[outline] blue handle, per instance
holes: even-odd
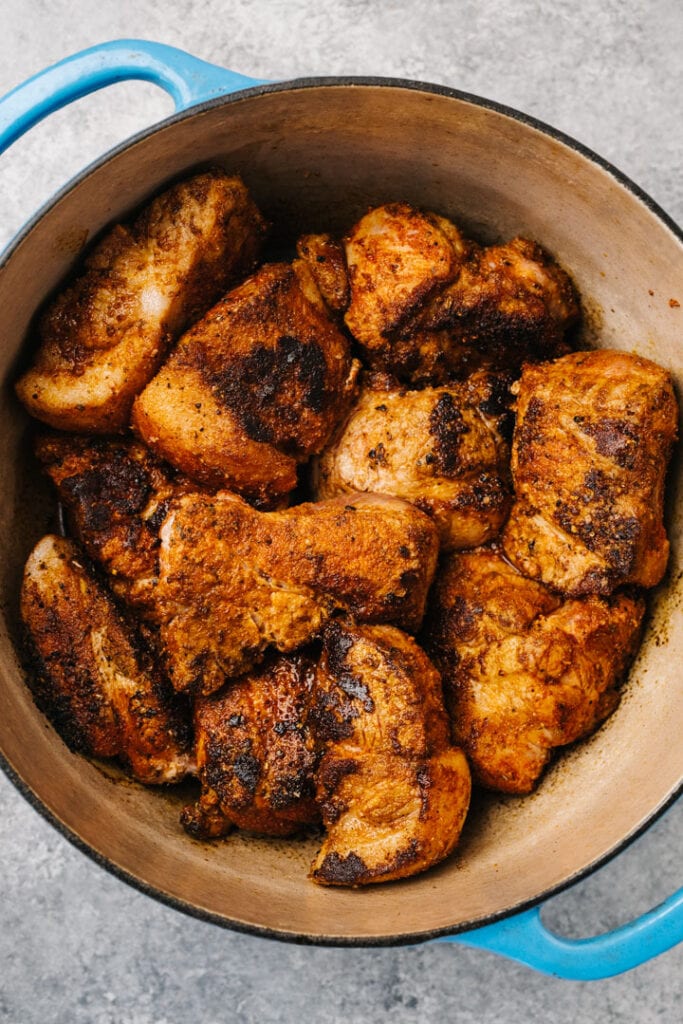
[[[0,153],[40,120],[69,103],[103,87],[124,80],[137,79],[153,82],[170,94],[178,112],[205,100],[264,83],[203,61],[173,47],[143,40],[116,40],[81,51],[40,72],[17,87],[0,100]]]
[[[567,979],[586,981],[607,978],[627,971],[671,948],[683,939],[683,888],[660,905],[632,922],[611,932],[593,938],[577,940],[562,938],[547,930],[542,922],[539,909],[535,908],[506,919],[463,934],[441,938],[434,941],[456,942],[501,954],[544,973]]]

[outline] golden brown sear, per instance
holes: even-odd
[[[17,394],[32,415],[56,428],[80,432],[114,433],[127,428],[133,399],[155,374],[172,340],[190,323],[205,312],[228,287],[251,270],[260,251],[265,224],[240,178],[212,170],[176,184],[152,201],[131,225],[113,227],[87,256],[82,273],[45,311],[38,328],[40,344],[34,364],[17,384]]]
[[[314,773],[317,756],[307,723],[308,711],[315,674],[315,661],[304,652],[287,657],[279,655],[271,658],[261,667],[231,682],[217,694],[196,699],[194,716],[197,768],[203,791],[197,803],[184,809],[181,821],[189,833],[201,839],[224,835],[235,826],[268,835],[291,835],[320,820],[315,798]]]
[[[423,354],[421,359],[432,377],[454,376],[462,377],[481,367],[497,370],[518,370],[524,362],[533,362],[551,359],[568,351],[566,333],[579,320],[579,304],[573,284],[564,270],[535,242],[517,237],[506,243],[487,247],[472,246],[457,278],[429,301],[400,344],[417,344]]]
[[[114,602],[92,574],[78,548],[70,541],[49,534],[37,544],[26,563],[21,596],[21,613],[28,635],[33,670],[29,675],[37,701],[70,748],[98,757],[120,757],[140,782],[154,784],[179,781],[191,768],[187,728],[176,698],[141,641],[121,615]]]
[[[500,245],[482,247],[463,239],[454,224],[442,217],[417,211],[404,202],[373,209],[350,232],[344,242],[352,296],[345,320],[373,367],[396,375],[399,379],[418,384],[440,384],[483,367],[495,370],[519,368],[524,360],[548,359],[567,351],[565,333],[580,317],[575,289],[567,275],[537,243],[519,237]]]
[[[324,750],[317,772],[317,791],[327,835],[312,867],[312,879],[324,885],[357,885],[394,880],[421,872],[449,855],[458,841],[470,800],[470,774],[463,752],[450,744],[439,674],[414,640],[392,626],[361,626],[335,621],[327,626],[311,712],[311,729]]]
[[[297,254],[301,260],[307,263],[314,278],[321,295],[329,309],[338,313],[344,312],[348,307],[350,296],[348,274],[343,246],[329,234],[309,234],[301,237],[297,242]]]
[[[642,598],[623,592],[609,599],[595,596],[565,600],[534,580],[526,579],[495,550],[484,549],[450,555],[441,566],[431,598],[424,638],[426,648],[442,672],[447,706],[451,716],[453,741],[461,745],[468,756],[475,780],[486,787],[520,795],[533,790],[555,747],[566,745],[591,733],[619,703],[618,686],[638,647],[644,606]]]
[[[430,377],[430,368],[418,346],[412,343],[410,326],[432,296],[457,278],[467,251],[467,244],[451,222],[433,213],[419,211],[406,202],[388,204],[371,210],[353,227],[343,241],[350,286],[350,303],[345,316],[346,326],[363,347],[372,367],[394,373],[402,379],[419,380]]]
[[[256,265],[266,226],[240,178],[212,170],[175,185],[153,200],[131,224],[112,228],[87,257],[81,274],[42,313],[36,361],[15,387],[28,412],[62,432],[41,435],[35,452],[65,505],[73,541],[49,535],[37,544],[25,567],[21,598],[34,697],[71,748],[96,757],[118,757],[143,784],[174,782],[197,771],[202,793],[180,816],[189,835],[208,840],[238,829],[284,837],[322,823],[326,831],[310,877],[325,886],[359,886],[409,877],[442,861],[457,845],[468,809],[472,783],[520,796],[533,790],[556,749],[587,736],[614,710],[640,638],[645,603],[635,587],[656,585],[665,571],[669,547],[663,524],[663,480],[677,430],[677,407],[669,373],[644,358],[611,351],[568,353],[581,308],[570,277],[539,244],[521,237],[486,247],[466,239],[449,219],[398,201],[371,209],[340,242],[327,233],[301,236],[294,261]],[[303,496],[304,465],[312,459],[313,501],[285,507]],[[195,749],[191,749],[190,696],[193,700]]]
[[[357,491],[390,494],[411,502],[435,519],[443,550],[472,548],[496,537],[506,518],[512,498],[509,468],[510,378],[479,372],[464,381],[418,391],[410,390],[379,374],[368,378],[344,428],[320,458],[316,469],[315,492],[318,498],[329,498]]]
[[[201,484],[238,491],[262,507],[273,507],[297,485],[297,464],[322,449],[350,402],[357,369],[351,358],[348,342],[332,321],[306,264],[299,260],[294,264],[268,264],[223,298],[209,313],[183,336],[165,365],[135,402],[132,421],[137,432],[152,449]]]
[[[65,434],[44,434],[37,438],[35,448],[38,459],[56,487],[60,500],[68,511],[70,531],[91,558],[107,572],[110,585],[115,594],[144,613],[149,613],[151,595],[158,573],[159,530],[173,497],[197,488],[156,457],[150,450],[132,439],[87,437]]]
[[[364,622],[394,622],[413,632],[419,628],[438,553],[438,535],[432,520],[411,505],[396,499],[364,494],[320,503],[305,503],[280,512],[258,512],[236,496],[223,491],[216,496],[190,495],[178,499],[161,528],[160,577],[156,592],[156,611],[175,689],[209,693],[219,688],[227,677],[240,674],[259,661],[268,646],[287,654],[312,638],[337,608],[348,611]]]
[[[650,587],[659,582],[666,568],[669,546],[663,522],[664,477],[677,430],[677,405],[669,372],[649,360],[620,351],[600,350],[570,354],[552,363],[526,366],[517,388],[517,418],[512,447],[512,469],[516,499],[502,539],[506,554],[521,572],[567,594],[607,594],[626,583]]]

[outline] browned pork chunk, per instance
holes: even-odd
[[[191,767],[187,726],[177,706],[177,700],[140,640],[91,573],[77,547],[66,540],[49,534],[38,543],[26,563],[21,596],[21,615],[28,632],[33,664],[30,678],[37,701],[70,747],[96,757],[120,757],[139,781],[149,784],[179,781]]]
[[[516,499],[502,539],[506,554],[521,572],[567,594],[608,594],[627,583],[650,587],[659,582],[666,568],[669,546],[663,522],[664,481],[667,464],[677,432],[677,405],[669,372],[649,360],[620,351],[600,350],[570,354],[554,362],[526,367],[517,386],[517,419],[512,448],[512,469]]]
[[[308,268],[301,260],[291,264],[268,264],[225,297],[182,338],[165,365],[136,401],[133,414],[134,429],[153,450],[194,479],[215,488],[234,489],[262,507],[277,505],[297,484],[297,464],[323,449],[351,398],[356,372],[347,341],[331,319]]]
[[[55,428],[80,432],[115,433],[128,426],[132,401],[154,375],[174,338],[190,323],[205,312],[227,288],[253,268],[264,234],[264,222],[240,178],[211,170],[173,186],[150,203],[130,226],[115,226],[90,253],[80,276],[45,311],[38,328],[40,344],[33,365],[16,384],[17,394],[32,415]]]
[[[438,535],[431,519],[404,501],[372,495],[358,495],[339,500],[303,504],[278,512],[258,512],[235,495],[223,492],[213,497],[192,494],[178,499],[161,528],[160,577],[156,592],[156,613],[174,687],[179,690],[209,693],[221,687],[225,678],[241,674],[261,659],[268,646],[287,654],[311,639],[337,609],[347,610],[365,622],[394,622],[413,632],[419,628],[438,553]]]
[[[115,594],[145,614],[149,612],[152,593],[158,574],[159,530],[173,497],[197,488],[156,457],[145,447],[132,439],[87,437],[65,434],[44,434],[37,439],[35,448],[38,459],[55,486],[68,515],[70,531],[92,559],[107,572],[110,585]]]
[[[462,377],[478,368],[518,371],[523,363],[551,359],[568,351],[567,332],[579,319],[579,304],[573,284],[564,270],[536,242],[517,237],[506,243],[486,247],[472,246],[457,278],[426,304],[407,334],[404,344],[417,344],[424,353],[421,361],[433,366],[431,374]]]
[[[344,427],[318,461],[314,490],[320,499],[362,491],[388,494],[408,500],[435,519],[443,550],[472,548],[496,537],[505,521],[512,499],[509,465],[510,455],[508,436],[509,378],[479,372],[463,382],[417,391],[409,390],[378,374],[367,381]]]
[[[349,302],[349,282],[343,246],[328,234],[309,234],[301,237],[297,242],[297,253],[301,260],[307,263],[314,278],[321,295],[329,309],[337,313],[345,311]]]
[[[594,596],[567,600],[549,591],[541,583],[525,578],[496,551],[484,549],[451,555],[442,565],[431,598],[424,644],[442,672],[447,706],[451,715],[453,740],[465,749],[476,781],[490,788],[520,795],[533,790],[555,747],[566,745],[590,733],[610,714],[619,701],[618,686],[638,646],[645,602],[635,595],[622,593],[610,599]]]
[[[200,800],[184,809],[181,821],[189,833],[200,838],[223,836],[235,826],[268,835],[290,835],[319,820],[320,815],[315,801],[314,771],[318,756],[306,721],[315,675],[315,663],[305,652],[290,656],[273,656],[261,667],[233,681],[217,694],[196,699],[194,716],[197,767],[202,789]]]
[[[486,248],[465,240],[450,221],[431,213],[422,213],[405,203],[394,203],[370,211],[352,229],[344,241],[352,297],[344,321],[363,348],[371,366],[416,384],[440,384],[482,368],[518,370],[524,360],[548,359],[567,351],[565,333],[580,318],[577,297],[568,275],[534,242],[521,238]]]
[[[371,365],[395,374],[403,380],[428,380],[433,373],[435,356],[412,337],[411,325],[431,297],[444,286],[457,278],[468,246],[452,222],[429,212],[421,212],[404,202],[388,204],[371,210],[353,227],[343,241],[350,285],[350,302],[345,317],[347,327],[362,346]]]
[[[458,841],[469,804],[470,774],[463,751],[450,745],[447,716],[444,711],[440,676],[425,654],[412,639],[392,626],[361,626],[335,621],[326,628],[311,713],[312,730],[324,750],[317,773],[317,790],[327,834],[312,867],[312,880],[325,885],[360,885],[403,878],[421,872],[449,855]]]

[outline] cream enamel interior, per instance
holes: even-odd
[[[683,385],[683,245],[666,224],[612,174],[577,151],[536,128],[500,112],[451,95],[395,85],[313,83],[244,97],[204,109],[168,124],[116,153],[63,195],[23,238],[0,273],[2,324],[0,430],[3,436],[1,505],[0,750],[20,780],[65,828],[117,869],[160,894],[231,924],[320,941],[384,941],[468,926],[539,898],[607,856],[671,799],[683,781],[683,693],[679,667],[683,658],[681,512],[675,511],[681,458],[671,473],[668,520],[672,544],[670,571],[654,597],[645,641],[618,711],[593,739],[571,751],[551,770],[535,796],[522,800],[478,797],[457,852],[448,862],[415,879],[355,892],[321,889],[306,879],[315,841],[272,841],[239,835],[211,844],[192,842],[178,826],[178,811],[191,791],[157,793],[122,779],[114,769],[98,766],[70,753],[32,703],[15,652],[19,578],[29,547],[46,529],[50,514],[27,449],[28,422],[11,394],[18,353],[26,343],[34,311],[74,264],[73,238],[91,238],[174,177],[213,162],[241,173],[268,217],[281,227],[285,240],[307,229],[343,230],[372,203],[402,199],[444,213],[484,240],[521,233],[540,240],[572,273],[586,303],[589,342],[638,352],[663,364]]]

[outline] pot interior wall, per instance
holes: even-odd
[[[484,241],[521,233],[541,241],[572,273],[585,300],[587,342],[639,352],[672,369],[680,388],[683,378],[680,338],[683,296],[683,251],[677,238],[645,204],[602,167],[539,130],[499,112],[439,92],[376,84],[293,86],[214,105],[169,124],[116,153],[61,196],[16,247],[0,276],[4,342],[0,358],[3,380],[11,381],[36,308],[71,268],[82,246],[169,180],[199,166],[217,163],[241,173],[286,246],[304,229],[345,230],[370,204],[401,199],[447,214]],[[151,792],[69,752],[31,702],[15,652],[17,595],[22,564],[33,541],[45,531],[51,517],[29,455],[28,426],[6,382],[0,412],[3,447],[0,543],[3,620],[1,637],[0,748],[15,773],[60,823],[122,872],[160,894],[239,925],[318,939],[379,941],[462,927],[520,906],[561,885],[613,851],[671,798],[683,779],[683,704],[677,669],[682,657],[680,513],[675,513],[680,464],[672,471],[669,523],[673,544],[670,573],[654,597],[646,639],[619,709],[595,737],[560,759],[534,796],[523,800],[477,796],[458,851],[448,862],[421,877],[360,892],[323,890],[306,879],[316,841],[271,841],[240,835],[208,845],[191,841],[178,826],[178,811],[193,791]]]

